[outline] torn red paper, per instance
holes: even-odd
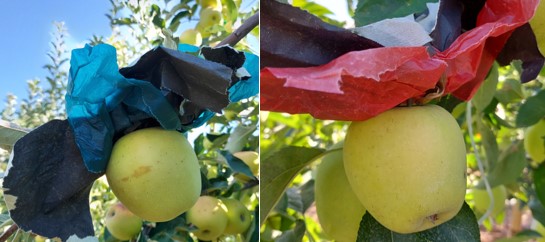
[[[362,120],[376,115],[395,106],[409,98],[423,96],[427,90],[434,88],[437,82],[446,68],[444,61],[432,59],[427,53],[425,47],[389,47],[350,52],[322,66],[303,68],[266,68],[261,71],[261,107],[265,110],[294,113],[309,113],[317,118],[324,119],[347,120]]]
[[[479,14],[476,27],[464,33],[447,49],[431,57],[427,53],[425,47],[386,47],[350,52],[337,58],[329,63],[321,66],[302,68],[265,68],[261,70],[261,106],[263,110],[293,113],[309,113],[317,118],[323,119],[361,121],[377,115],[400,104],[410,98],[418,98],[423,96],[427,90],[434,88],[441,75],[445,73],[447,77],[446,94],[451,93],[462,100],[469,100],[481,84],[501,49],[513,31],[530,20],[540,0],[493,0],[486,3]]]

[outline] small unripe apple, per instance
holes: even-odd
[[[182,33],[179,38],[180,43],[188,44],[196,46],[200,46],[202,43],[202,36],[200,32],[198,30],[194,29],[188,29],[183,32]]]
[[[219,23],[221,19],[221,12],[215,9],[211,8],[205,8],[201,10],[200,15],[200,19],[198,24],[199,24],[204,28],[206,28],[219,24]]]
[[[221,200],[211,196],[201,196],[195,204],[186,214],[186,220],[187,222],[196,226],[199,230],[191,232],[199,239],[207,241],[216,239],[224,232],[228,222],[228,216],[226,211],[227,209]]]
[[[478,213],[484,214],[488,209],[490,205],[491,201],[490,197],[486,189],[474,189],[472,190],[474,202],[474,208]],[[505,210],[505,201],[507,198],[507,192],[504,186],[500,185],[492,188],[492,193],[494,200],[494,207],[492,211],[491,216],[496,216]]]
[[[148,128],[135,131],[120,138],[114,145],[106,173],[107,180],[116,197],[132,212],[143,219],[154,222],[159,222],[171,220],[186,211],[194,205],[201,193],[201,182],[200,167],[196,156],[190,144],[182,134],[176,131],[159,128]]]
[[[141,218],[135,215],[122,204],[118,202],[112,205],[108,210],[106,214],[105,220],[105,225],[109,232],[116,238],[120,240],[129,240],[133,238],[139,234],[143,223]]]
[[[349,184],[345,171],[343,161],[343,150],[337,150],[327,154],[323,158],[317,169],[315,184],[315,200],[317,213],[321,227],[326,235],[335,241],[344,242],[351,242],[356,241],[360,222],[366,210],[356,196]],[[344,147],[343,142],[339,142],[331,147],[332,150]]]
[[[343,153],[345,171],[352,189],[364,207],[381,224],[392,231],[405,234],[422,231],[439,225],[453,218],[459,211],[464,203],[466,188],[466,151],[463,135],[457,122],[449,112],[436,105],[400,107],[389,110],[365,121],[352,122],[347,132]]]
[[[207,38],[211,36],[212,32],[211,27],[213,26],[205,26],[200,22],[196,25],[195,29],[201,33],[202,38]]]
[[[253,151],[241,151],[233,153],[233,157],[234,156],[243,161],[250,169],[254,175],[254,176],[258,176],[259,174],[259,155],[257,152]]]
[[[530,127],[525,131],[524,144],[525,150],[532,160],[538,164],[542,163],[545,159],[545,120],[541,120],[534,125]]]
[[[227,210],[228,223],[225,229],[224,234],[234,235],[242,233],[246,231],[250,227],[252,220],[250,211],[238,200],[231,198],[222,198],[221,200],[225,206]]]
[[[216,8],[222,4],[218,2],[220,1],[218,0],[198,0],[198,4],[203,8]]]

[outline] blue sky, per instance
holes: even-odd
[[[109,1],[103,0],[99,1],[77,0],[59,0],[45,1],[19,0],[17,1],[0,1],[0,9],[3,9],[2,18],[0,22],[0,71],[0,110],[4,107],[5,98],[8,93],[15,93],[20,99],[26,97],[26,81],[31,79],[38,78],[45,81],[46,70],[42,68],[48,61],[46,54],[50,49],[51,34],[54,28],[53,21],[63,21],[70,34],[66,42],[70,45],[88,40],[93,34],[107,36],[111,33],[108,20],[105,15],[108,11],[110,6]]]

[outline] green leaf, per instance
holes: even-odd
[[[189,15],[190,13],[189,11],[185,10],[183,11],[181,11],[174,16],[172,20],[171,20],[168,28],[173,32],[176,32],[180,24],[180,19],[181,19]]]
[[[260,225],[264,222],[269,213],[279,200],[289,184],[299,171],[309,163],[317,158],[325,150],[313,148],[287,146],[266,158],[261,160],[261,170],[266,172],[261,172],[260,194],[267,194],[267,196],[262,196],[260,200],[260,209],[261,213],[260,220]]]
[[[502,88],[496,91],[495,96],[498,100],[500,102],[503,104],[507,104],[516,102],[520,102],[524,97],[521,84],[520,81],[512,78],[509,78],[502,83]]]
[[[282,235],[275,239],[275,242],[287,242],[302,241],[303,238],[306,230],[305,222],[302,220],[297,220],[296,223],[295,228],[291,230],[285,231]]]
[[[234,153],[242,150],[251,134],[256,130],[256,126],[250,126],[238,125],[230,135],[225,146],[225,149],[232,153]]]
[[[508,238],[504,238],[496,240],[496,242],[526,242],[532,239],[542,237],[540,233],[536,231],[530,230],[525,230],[521,232],[516,234],[514,237]]]
[[[476,217],[468,205],[465,202],[461,209],[455,217],[448,221],[438,226],[421,232],[409,234],[401,234],[391,231],[383,226],[373,218],[371,214],[367,212],[363,217],[359,228],[357,242],[376,241],[404,241],[409,242],[432,241],[451,242],[463,241],[467,242],[476,241],[480,241],[480,232]]]
[[[535,219],[542,224],[545,224],[545,208],[542,203],[536,196],[532,194],[529,199],[528,205],[532,213],[533,218]]]
[[[491,186],[493,187],[504,184],[509,184],[516,183],[521,175],[523,170],[527,164],[525,156],[525,151],[523,147],[523,142],[520,141],[515,143],[510,146],[503,152],[499,161],[495,166],[488,174],[488,179]],[[481,180],[477,186],[478,188],[484,188],[484,184]]]
[[[0,121],[0,146],[13,146],[18,139],[22,137],[30,131],[21,127],[13,123],[7,121],[1,120]]]
[[[403,17],[415,13],[424,12],[427,8],[426,3],[431,2],[437,2],[437,0],[393,0],[389,1],[377,0],[362,0],[358,2],[354,17],[356,26],[362,26],[366,25],[386,19],[390,18]]]
[[[524,104],[522,104],[516,117],[516,127],[527,127],[532,125],[536,123],[545,116],[545,90],[542,90],[534,96],[527,98]]]
[[[237,20],[238,16],[238,8],[234,1],[232,0],[224,0],[224,3],[227,7],[227,15],[226,15],[228,22],[232,22],[233,23]]]
[[[248,165],[238,158],[234,156],[233,155],[233,154],[227,151],[223,150],[219,152],[221,153],[220,154],[225,157],[229,166],[233,171],[237,173],[241,173],[250,178],[255,179],[256,179]]]
[[[499,73],[498,70],[499,67],[496,61],[488,74],[487,78],[485,80],[474,95],[472,99],[472,102],[477,109],[477,110],[482,112],[490,103],[493,100],[496,89],[498,82]]]
[[[538,199],[540,200],[541,204],[545,204],[545,163],[541,163],[538,167],[534,169],[533,176],[536,193]]]
[[[170,49],[177,50],[178,46],[177,41],[174,40],[173,33],[168,29],[164,28],[163,27],[162,32],[165,37],[163,41],[163,46]]]

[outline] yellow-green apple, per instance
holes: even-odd
[[[532,29],[534,33],[540,52],[545,55],[545,5],[544,1],[540,1],[540,2],[533,17],[529,22]]]
[[[207,28],[217,24],[219,24],[219,23],[221,19],[221,12],[213,8],[205,8],[201,10],[200,15],[200,19],[198,24],[200,24],[202,28]]]
[[[221,200],[211,196],[201,196],[195,204],[186,214],[186,220],[187,222],[196,226],[199,230],[191,232],[199,239],[207,241],[214,240],[224,233],[226,227],[228,222],[228,217],[225,206]]]
[[[457,122],[449,112],[436,105],[397,107],[364,121],[352,122],[347,132],[343,153],[344,167],[351,187],[362,204],[377,221],[392,231],[405,234],[422,231],[439,225],[453,218],[460,210],[464,202],[466,187],[466,151],[463,135]]]
[[[540,120],[539,122],[530,127],[525,131],[524,144],[525,149],[527,153],[533,161],[539,164],[545,160],[545,120]]]
[[[200,32],[198,30],[194,29],[188,29],[183,32],[182,33],[179,38],[180,43],[191,44],[189,45],[200,46],[202,43],[202,36]]]
[[[190,144],[182,134],[176,131],[154,127],[134,131],[120,138],[114,145],[106,173],[107,180],[116,197],[131,211],[138,216],[146,220],[156,222],[168,221],[183,213],[193,206],[200,195],[201,187],[200,167],[196,156]]]
[[[203,8],[216,8],[220,5],[219,0],[198,0],[198,4]]]
[[[315,184],[315,203],[320,224],[325,234],[336,241],[343,242],[351,242],[356,240],[360,222],[366,210],[360,202],[353,191],[348,182],[344,167],[342,150],[343,142],[339,142],[330,148],[331,151],[323,157],[317,168]]]
[[[120,240],[129,240],[133,238],[139,234],[143,223],[141,218],[135,215],[129,210],[121,203],[117,202],[110,207],[107,212],[104,221],[105,221],[105,225],[109,232],[116,238]]]
[[[491,199],[486,189],[472,189],[474,204],[474,208],[478,213],[484,214],[488,209],[491,203]],[[499,214],[505,210],[505,201],[507,198],[507,194],[506,190],[504,186],[500,185],[492,188],[492,193],[494,200],[494,206],[491,215],[495,216]]]
[[[240,201],[233,198],[222,198],[221,200],[225,206],[227,210],[228,223],[225,229],[224,234],[233,235],[239,234],[244,232],[248,229],[251,224],[252,220],[250,211]]]

